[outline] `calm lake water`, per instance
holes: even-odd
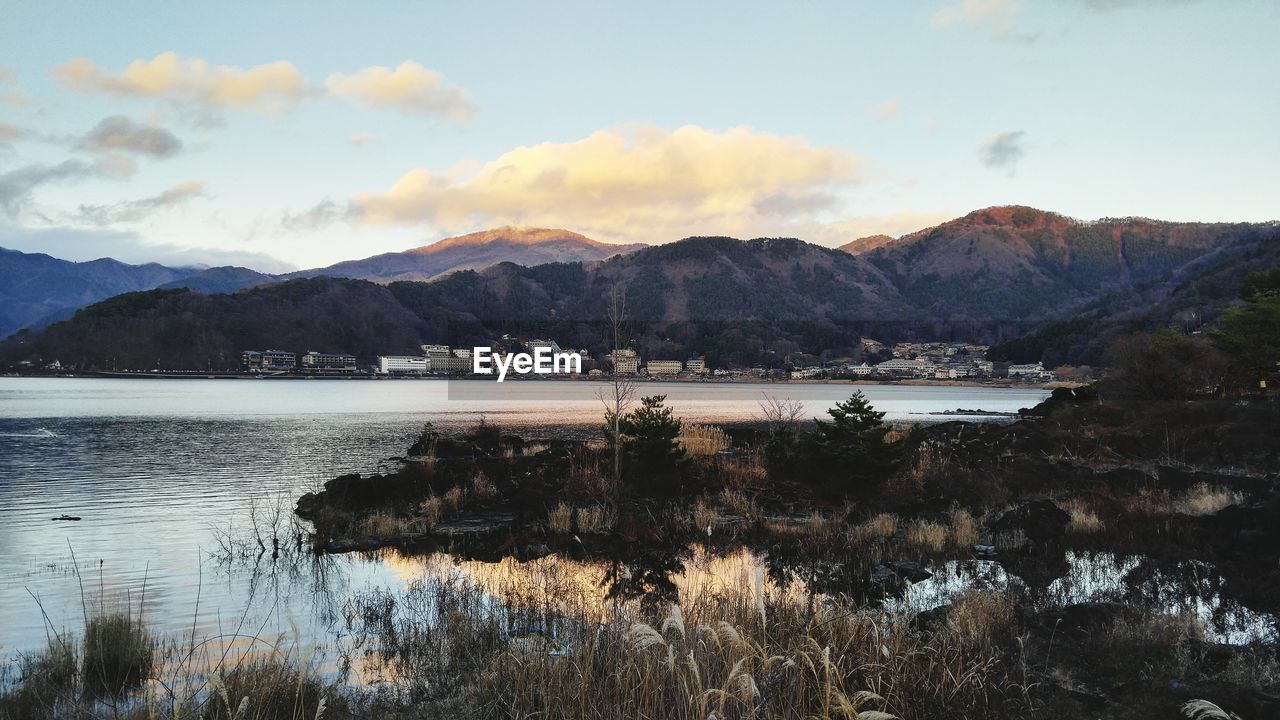
[[[282,633],[313,639],[328,638],[344,598],[358,592],[402,584],[406,579],[440,571],[441,561],[343,556],[280,573],[246,562],[217,562],[218,535],[269,522],[273,511],[288,517],[297,496],[344,472],[375,472],[383,459],[403,453],[426,420],[445,428],[460,428],[480,418],[533,435],[551,426],[577,425],[583,433],[601,421],[600,383],[547,381],[494,383],[427,381],[322,381],[0,378],[0,659],[43,646],[48,630],[78,630],[86,611],[143,607],[150,624],[161,633],[205,637],[236,632],[273,638]],[[766,394],[801,401],[810,414],[819,415],[852,392],[850,385],[642,383],[642,394],[665,393],[678,414],[689,420],[727,422],[752,420]],[[873,403],[895,420],[929,420],[929,414],[959,408],[1009,412],[1036,404],[1047,395],[1043,390],[953,387],[860,386]],[[63,513],[83,518],[78,522],[50,521]]]

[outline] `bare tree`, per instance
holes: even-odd
[[[636,389],[634,381],[618,372],[617,361],[627,337],[627,321],[625,297],[625,291],[615,284],[611,289],[607,311],[612,351],[612,382],[609,389],[597,394],[605,407],[606,427],[613,450],[613,479],[616,485],[621,479],[621,449],[620,426],[621,417],[625,413],[632,403]]]
[[[798,428],[804,416],[804,409],[803,404],[796,400],[765,395],[763,400],[758,404],[761,410],[761,419],[772,428],[784,427],[793,430]]]

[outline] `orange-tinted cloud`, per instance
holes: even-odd
[[[325,89],[332,95],[350,99],[364,106],[374,108],[393,108],[404,112],[426,114],[437,114],[457,119],[464,119],[472,115],[476,109],[465,90],[448,85],[443,74],[407,60],[394,69],[379,66],[366,68],[354,74],[348,75],[335,73],[325,80]]]
[[[236,106],[275,109],[293,102],[302,97],[306,89],[302,74],[288,61],[280,61],[256,66],[246,69],[229,66],[214,66],[199,58],[185,58],[174,52],[164,52],[149,60],[135,60],[118,74],[110,74],[88,59],[79,58],[55,67],[52,75],[66,87],[80,92],[93,92],[126,96],[162,98],[210,107]]]
[[[501,224],[567,226],[606,240],[659,242],[692,234],[763,234],[804,219],[815,219],[838,206],[835,191],[858,182],[862,159],[839,149],[813,146],[801,138],[780,136],[742,127],[718,132],[691,125],[672,131],[647,126],[599,132],[577,141],[518,147],[470,172],[460,169],[442,174],[419,168],[406,173],[386,191],[354,197],[349,214],[357,222],[371,224],[428,224],[445,232]]]

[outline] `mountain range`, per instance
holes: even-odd
[[[650,357],[702,353],[713,363],[764,363],[796,352],[848,355],[863,335],[885,340],[941,338],[996,343],[993,354],[1019,360],[1094,362],[1110,336],[1171,321],[1192,328],[1211,320],[1231,301],[1247,272],[1280,266],[1280,224],[1172,223],[1133,218],[1080,221],[1026,207],[992,207],[900,238],[872,237],[835,250],[785,238],[745,240],[702,236],[600,258],[619,246],[604,246],[566,231],[493,231],[442,242],[443,248],[380,256],[286,279],[217,268],[168,281],[174,288],[129,294],[91,307],[38,333],[20,334],[0,347],[5,358],[38,355],[85,367],[173,367],[231,367],[240,348],[263,346],[349,351],[369,360],[378,353],[406,352],[421,341],[468,345],[509,334],[551,337],[574,347],[603,350],[606,300],[615,290],[625,295],[632,338]],[[563,244],[588,256],[529,266],[504,259],[557,253]],[[240,292],[218,293],[241,283],[256,286]],[[364,281],[330,277],[361,273]]]
[[[226,293],[275,282],[312,277],[343,277],[383,283],[402,280],[427,281],[456,270],[484,268],[500,262],[534,265],[555,262],[591,262],[637,249],[643,246],[603,244],[567,230],[505,227],[451,238],[403,252],[387,253],[319,268],[278,275],[265,274],[244,267],[176,268],[153,264],[135,266],[108,259],[77,263],[0,248],[0,339],[24,327],[38,328],[71,316],[76,309],[124,292],[151,289],[187,288],[204,293]]]

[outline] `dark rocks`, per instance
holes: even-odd
[[[1056,544],[1064,537],[1070,516],[1050,500],[1033,500],[1005,513],[991,527],[997,535],[1010,535],[1020,532],[1028,541],[1040,545]]]

